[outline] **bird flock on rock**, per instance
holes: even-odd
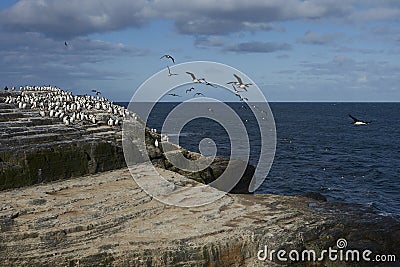
[[[65,91],[57,87],[51,86],[20,86],[21,94],[14,96],[10,95],[6,97],[4,102],[8,104],[16,104],[19,109],[27,109],[38,110],[41,117],[59,118],[65,125],[69,125],[77,123],[86,123],[99,125],[106,124],[114,127],[121,126],[123,119],[129,116],[137,120],[136,114],[129,111],[124,107],[114,104],[107,99],[98,95],[98,91],[95,92],[97,96],[87,95],[77,96],[68,91]]]

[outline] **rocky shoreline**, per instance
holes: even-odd
[[[276,259],[258,260],[257,253],[267,245],[270,250],[314,250],[318,253],[325,249],[337,249],[336,240],[344,238],[348,243],[347,249],[371,250],[374,254],[391,254],[399,256],[400,222],[392,218],[378,215],[371,209],[359,206],[325,202],[303,197],[268,195],[229,194],[208,205],[190,208],[182,208],[166,205],[152,198],[136,185],[127,168],[61,181],[2,192],[0,218],[0,259],[3,266],[288,266],[397,266],[386,263],[350,262],[338,261],[332,262],[327,259],[320,261],[283,262]],[[188,179],[180,175],[163,169],[157,169],[164,176],[183,181]],[[150,173],[147,165],[138,165],[134,172],[141,175]]]
[[[121,124],[125,114],[135,116],[135,114],[130,114],[123,108],[113,104],[99,97],[81,97],[85,101],[79,109],[75,107],[75,111],[67,110],[69,104],[84,102],[72,95],[55,87],[46,87],[21,91],[0,91],[0,190],[15,188],[46,182],[71,178],[126,167],[122,146],[122,129]],[[192,173],[184,172],[174,167],[165,156],[161,147],[154,147],[155,140],[161,141],[161,135],[146,128],[146,142],[148,155],[153,164],[159,167],[175,171],[199,182],[207,184],[215,180],[226,168],[229,160],[218,156],[207,169]],[[253,167],[248,165],[241,182],[231,191],[237,193],[248,193],[248,186],[254,171]],[[59,94],[63,97],[70,97],[71,101],[64,99],[56,102],[58,106],[49,107],[44,100],[33,105],[29,99],[45,99],[48,94]],[[177,146],[177,151],[189,159],[200,156]],[[80,116],[74,114],[85,114],[86,119],[65,122],[66,115],[70,118]],[[119,124],[109,124],[110,120]],[[96,107],[99,102],[103,107]],[[25,96],[29,100],[23,100]],[[142,154],[138,150],[136,154]],[[53,112],[53,116],[48,116]],[[59,117],[64,114],[63,118]]]
[[[0,91],[0,127],[2,137],[0,141],[0,215],[0,261],[2,266],[287,266],[397,266],[400,255],[400,221],[398,217],[382,216],[372,209],[361,206],[326,202],[322,195],[310,194],[293,197],[273,195],[229,194],[208,205],[190,208],[182,208],[166,205],[147,195],[135,182],[125,163],[121,144],[122,136],[120,125],[108,125],[110,117],[114,122],[118,119],[107,110],[96,110],[86,115],[96,114],[96,123],[89,120],[65,123],[61,118],[42,116],[40,108],[20,107],[19,103],[5,103],[8,96],[17,97],[21,92]],[[276,258],[259,260],[259,251],[267,247],[276,251],[313,250],[318,254],[330,248],[337,249],[338,239],[347,239],[346,249],[371,250],[374,255],[395,255],[397,262],[331,261],[326,257],[319,261],[283,261]],[[177,183],[208,183],[216,179],[227,165],[227,159],[217,158],[209,168],[194,174],[186,173],[176,169],[168,161],[160,148],[154,145],[155,140],[160,140],[160,135],[148,129],[146,133],[146,148],[152,162],[160,173]],[[240,183],[231,192],[246,193],[254,169],[249,165]],[[154,175],[149,166],[138,162],[132,172],[143,177]],[[190,160],[200,155],[177,147],[177,151]]]

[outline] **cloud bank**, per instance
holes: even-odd
[[[71,38],[91,34],[131,28],[140,28],[153,19],[165,19],[172,20],[178,33],[184,34],[206,34],[221,35],[244,31],[258,31],[279,30],[272,22],[308,19],[334,19],[354,21],[370,21],[391,20],[398,21],[400,17],[400,1],[345,0],[310,0],[306,1],[294,0],[257,0],[249,1],[229,0],[219,1],[205,0],[183,1],[173,0],[169,1],[151,0],[84,0],[42,0],[38,1],[22,0],[1,13],[2,20],[0,25],[4,28],[12,31],[33,32],[39,32],[55,38]]]

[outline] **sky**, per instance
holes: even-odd
[[[77,94],[90,93],[91,89],[101,90],[103,96],[113,101],[129,101],[137,88],[151,76],[173,63],[159,57],[165,54],[173,55],[177,64],[192,61],[213,61],[229,65],[243,72],[259,86],[268,101],[400,101],[400,0],[256,0],[252,1],[224,0],[163,1],[157,0],[22,0],[18,1],[2,0],[0,4],[0,86],[41,85],[54,85]]]

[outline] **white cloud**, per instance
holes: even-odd
[[[226,42],[222,37],[218,36],[198,36],[195,38],[194,45],[201,48],[212,47],[219,47],[224,46]]]
[[[337,39],[339,38],[339,34],[320,34],[313,31],[307,31],[304,35],[304,36],[298,39],[299,42],[305,44],[324,45],[334,44]]]
[[[388,20],[399,21],[400,19],[400,8],[386,7],[372,7],[374,8],[370,8],[363,10],[358,10],[353,13],[348,17],[352,20],[359,21],[377,21]]]
[[[228,46],[225,47],[224,50],[233,52],[244,53],[269,53],[279,51],[290,50],[291,46],[290,45],[286,43],[282,43],[264,42],[252,41],[254,42],[244,42],[235,44]]]

